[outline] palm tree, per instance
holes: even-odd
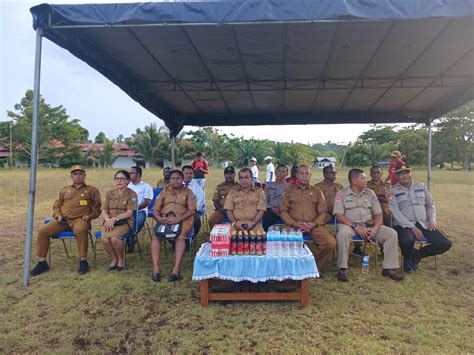
[[[114,141],[106,138],[104,140],[104,146],[102,151],[101,151],[98,159],[104,168],[111,167],[117,157],[117,152],[116,154],[113,147]]]

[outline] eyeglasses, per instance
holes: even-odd
[[[115,177],[114,179],[117,181],[124,181],[129,180],[125,177]]]

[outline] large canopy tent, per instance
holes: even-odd
[[[119,4],[56,5],[43,4],[31,8],[37,37],[32,140],[37,142],[38,109],[42,36],[46,37],[87,63],[114,83],[145,108],[163,120],[174,137],[185,125],[206,126],[234,125],[413,122],[431,124],[431,120],[473,98],[474,58],[474,2],[470,0],[437,1],[427,0],[350,0],[261,0],[239,1],[235,0],[183,1]],[[34,148],[31,159],[30,189],[24,270],[24,285],[28,286],[35,193],[37,152]]]

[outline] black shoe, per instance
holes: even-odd
[[[414,270],[418,270],[418,265],[422,257],[421,256],[419,251],[417,250],[413,250],[412,255],[412,266]]]
[[[346,274],[346,269],[340,268],[337,275],[337,280],[339,281],[346,282],[348,281],[347,272]]]
[[[398,274],[395,270],[391,269],[383,269],[382,272],[382,276],[388,277],[396,281],[401,281],[405,278],[404,277],[402,274]]]
[[[168,278],[168,281],[171,282],[175,282],[179,280],[180,279],[178,275],[176,274],[171,273]]]
[[[108,270],[109,272],[117,269],[117,264],[115,265],[109,265]]]
[[[152,273],[152,280],[155,282],[159,282],[161,280],[161,276],[160,273]]]
[[[79,268],[78,273],[82,275],[86,274],[89,270],[89,266],[87,260],[81,260],[79,266]]]
[[[117,272],[118,270],[119,272],[124,270],[125,266],[121,266],[117,265],[116,270],[117,268]]]
[[[353,254],[356,255],[363,257],[364,256],[364,252],[362,250],[360,245],[355,245],[353,250]]]
[[[412,273],[416,270],[413,269],[411,258],[410,256],[403,258],[403,271],[406,273]]]
[[[30,275],[32,276],[36,276],[48,271],[49,269],[48,263],[45,261],[39,261],[35,267],[31,270]]]

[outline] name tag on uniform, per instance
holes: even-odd
[[[80,205],[81,206],[86,206],[88,205],[88,201],[83,199],[81,199],[80,201],[79,199]]]

